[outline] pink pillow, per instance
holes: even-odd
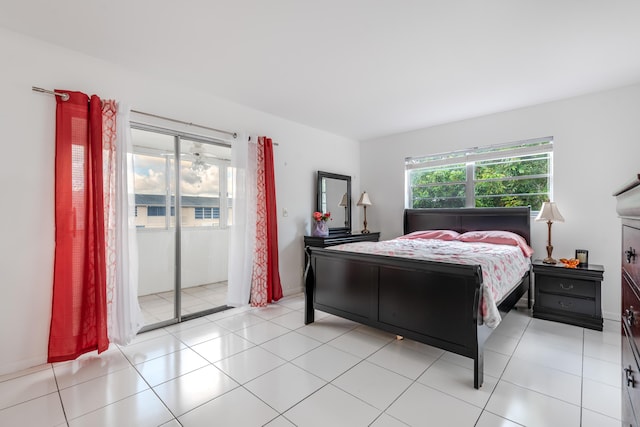
[[[458,236],[457,240],[464,242],[476,242],[517,246],[518,246],[526,257],[530,257],[534,251],[526,242],[524,238],[518,234],[506,231],[496,230],[491,230],[489,231],[472,231],[464,233]]]
[[[422,231],[418,231],[399,237],[399,239],[435,239],[449,241],[457,239],[460,234],[458,232],[451,230],[426,230]]]

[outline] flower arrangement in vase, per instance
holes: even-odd
[[[321,237],[327,237],[329,234],[329,228],[327,223],[330,219],[331,213],[329,212],[324,213],[315,211],[313,214],[314,223],[312,224],[312,228],[311,232],[312,236]]]

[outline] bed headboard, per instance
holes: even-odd
[[[445,229],[454,230],[461,233],[469,231],[484,230],[503,230],[516,233],[524,237],[528,244],[530,244],[530,207],[510,207],[508,208],[440,208],[406,209],[404,213],[404,234],[422,230],[439,229]]]

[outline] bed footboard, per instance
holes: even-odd
[[[479,313],[482,279],[481,267],[475,266],[424,261],[330,250],[321,248],[307,248],[309,256],[306,278],[305,324],[314,322],[314,308],[468,357],[474,359],[474,387],[479,388],[483,381],[483,346],[490,329],[483,325]]]

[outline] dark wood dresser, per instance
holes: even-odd
[[[533,311],[533,317],[571,324],[600,331],[604,328],[601,307],[601,283],[603,279],[604,269],[602,265],[590,264],[584,267],[572,268],[566,268],[563,263],[553,264],[545,264],[540,260],[534,260],[533,267],[535,286],[535,301]]]
[[[379,241],[380,232],[371,232],[363,234],[358,233],[350,234],[336,234],[326,237],[304,236],[304,243],[305,247],[309,246],[314,247],[325,247],[348,243],[367,241]]]
[[[640,174],[635,179],[613,194],[617,200],[617,205],[616,209],[622,224],[621,271],[621,337],[622,345],[621,368],[622,392],[622,426],[639,426],[640,414],[640,354],[639,350],[640,342],[640,263],[638,257],[640,253]]]
[[[378,242],[380,234],[379,232],[362,233],[345,233],[331,234],[327,237],[304,236],[304,246],[305,250],[304,267],[306,268],[308,261],[308,257],[306,249],[308,247],[319,247],[324,248],[341,244],[368,241]]]

